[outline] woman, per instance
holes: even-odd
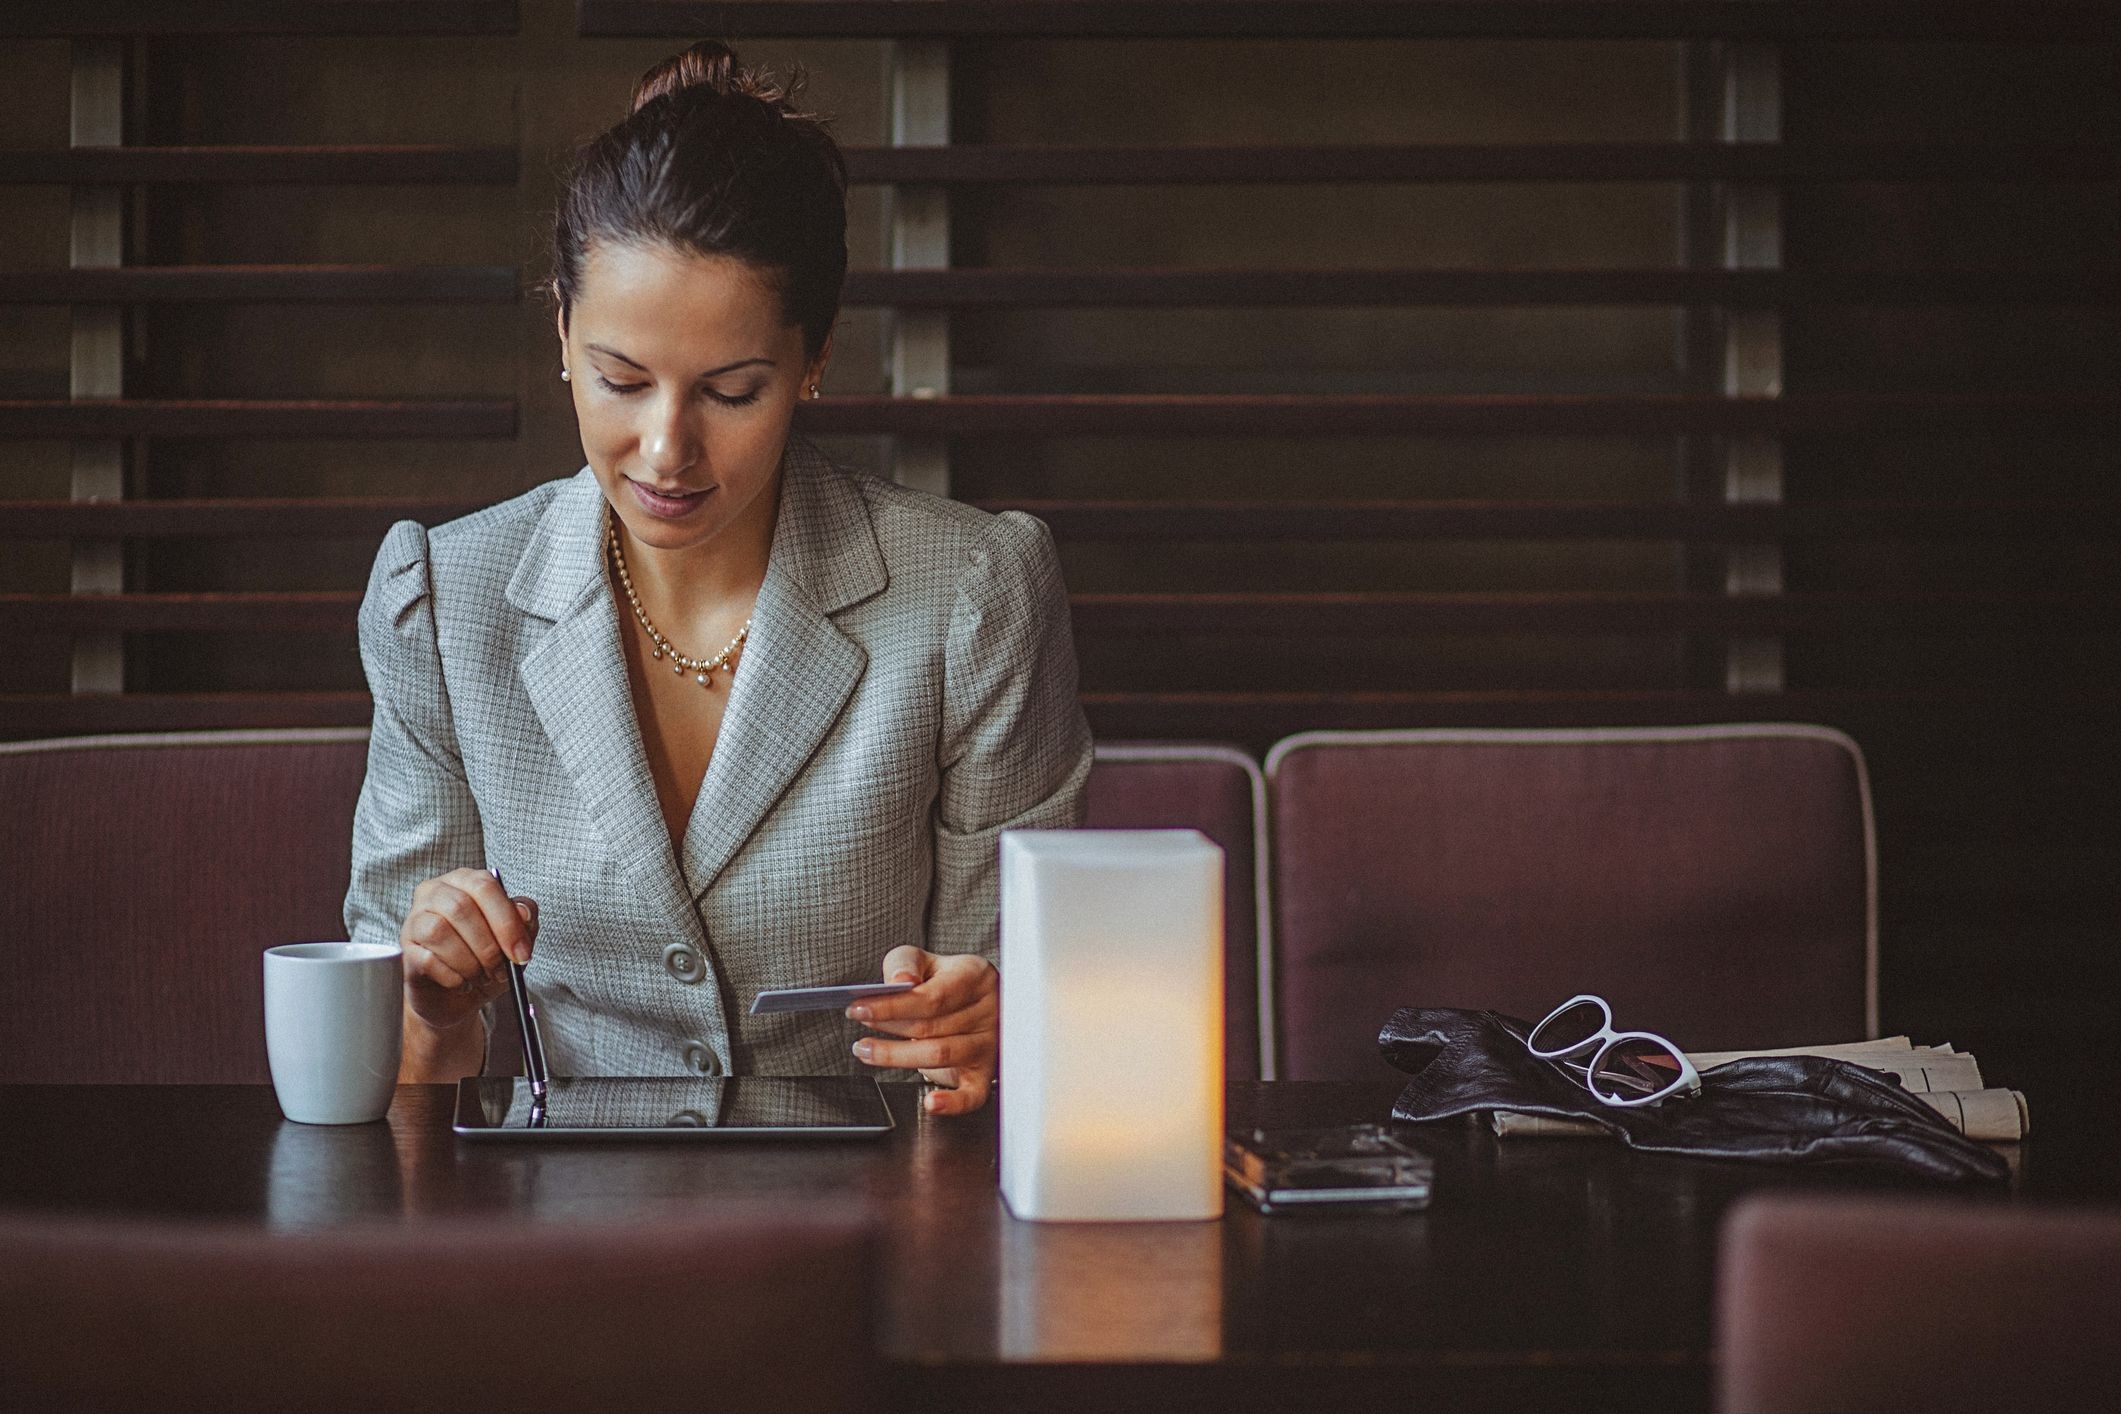
[[[403,521],[385,537],[359,617],[361,649],[375,704],[368,773],[356,812],[349,936],[402,944],[405,985],[403,1080],[446,1080],[481,1071],[508,959],[530,960],[553,1074],[923,1073],[931,1113],[964,1113],[985,1103],[998,1044],[997,855],[1000,830],[1079,825],[1090,758],[1058,562],[1044,525],[1023,514],[994,515],[838,469],[788,426],[798,397],[818,397],[846,266],[843,161],[832,138],[781,89],[710,40],[644,75],[629,116],[586,146],[556,215],[553,262],[561,377],[571,384],[587,467],[431,532]],[[759,990],[877,980],[919,985],[840,1013],[746,1016]]]

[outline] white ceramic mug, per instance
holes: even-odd
[[[399,946],[339,941],[289,944],[266,949],[263,954],[265,1019],[269,1064],[279,1104],[288,1119],[311,1124],[349,1124],[378,1120],[388,1112],[396,1084],[402,1039],[402,964]]]

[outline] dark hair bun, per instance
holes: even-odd
[[[833,332],[846,274],[846,164],[824,115],[799,111],[792,101],[807,81],[799,63],[784,83],[761,70],[744,68],[728,44],[710,38],[669,57],[644,74],[635,86],[630,113],[582,146],[553,213],[553,290],[563,321],[578,301],[589,251],[601,241],[665,245],[679,252],[738,259],[768,275],[780,295],[783,323],[802,327],[807,357],[815,359]]]
[[[764,71],[742,67],[734,51],[720,40],[706,39],[668,57],[643,74],[634,87],[630,111],[636,112],[657,98],[672,97],[693,89],[703,89],[723,97],[738,95],[752,97],[783,111],[790,111],[789,102],[803,83],[800,75],[785,87]]]

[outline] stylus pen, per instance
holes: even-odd
[[[511,991],[518,1016],[526,1075],[534,1101],[542,1103],[547,1096],[548,1080],[544,1051],[535,1009],[527,985],[524,966],[510,959],[508,963]],[[505,889],[500,870],[490,867],[489,874]]]

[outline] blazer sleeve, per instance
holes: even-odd
[[[1092,757],[1091,733],[1081,707],[1069,607],[1054,543],[1044,523],[1019,511],[996,516],[960,574],[946,645],[943,721],[939,753],[940,786],[934,824],[934,875],[927,924],[930,951],[942,953],[979,952],[998,965],[999,837],[1005,828],[1075,828],[1083,823]]]
[[[378,554],[358,616],[360,654],[374,704],[366,774],[354,813],[350,884],[343,915],[350,940],[395,945],[416,884],[454,868],[483,866],[484,848],[480,818],[462,765],[437,641],[426,531],[419,523],[404,520],[391,527]]]

